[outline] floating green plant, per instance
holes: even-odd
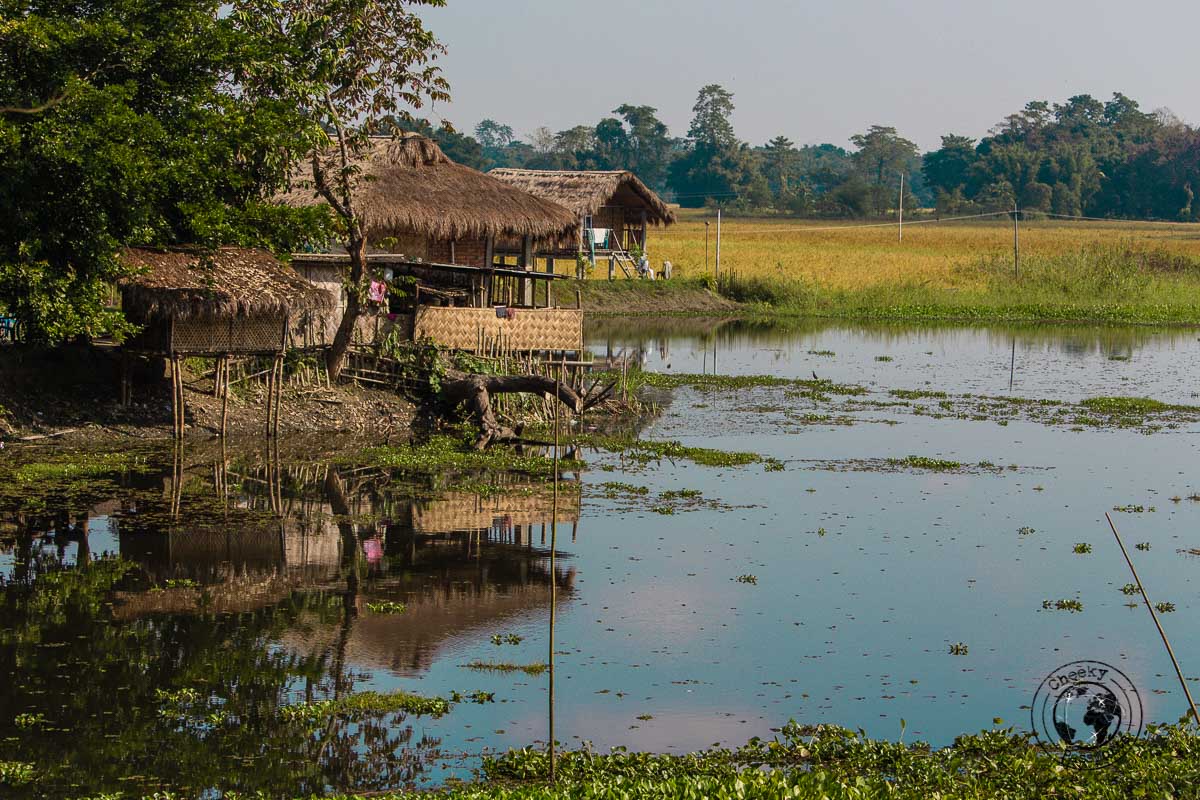
[[[1138,587],[1132,583],[1128,583],[1121,587],[1120,591],[1127,596],[1131,596],[1137,594],[1139,591]]]
[[[516,634],[511,633],[502,635],[500,634],[495,634],[491,636],[491,642],[495,645],[507,644],[512,645],[518,645],[523,641],[523,637]]]
[[[1075,599],[1061,599],[1057,600],[1044,600],[1041,607],[1045,610],[1065,610],[1073,613],[1082,612],[1084,607],[1080,601]]]
[[[532,676],[537,676],[546,672],[549,667],[544,663],[520,664],[501,662],[474,661],[463,665],[464,668],[479,671],[510,673],[520,672]]]
[[[455,703],[464,702],[469,702],[477,704],[495,703],[495,694],[492,692],[487,692],[480,690],[464,694],[454,690],[450,692],[450,700]]]
[[[949,654],[960,656],[969,654],[969,647],[967,644],[960,642],[949,645]]]
[[[961,469],[964,465],[960,462],[951,460],[912,455],[901,458],[889,458],[887,463],[897,466],[930,471],[953,471]]]
[[[735,580],[740,583],[756,585],[758,581],[756,576],[752,574],[744,574],[736,577]]]
[[[1027,526],[1023,526],[1018,529],[1017,533],[1022,536],[1026,536],[1031,535],[1036,532],[1034,528]]]
[[[1176,608],[1174,604],[1170,602],[1159,602],[1154,605],[1156,610],[1161,613],[1169,613],[1174,612]]]
[[[1141,551],[1149,551],[1151,548],[1151,544],[1148,542],[1143,542],[1135,544],[1135,548]]]
[[[426,697],[402,691],[387,693],[369,691],[352,694],[343,698],[314,701],[280,707],[280,715],[285,721],[315,724],[331,717],[341,717],[351,719],[360,719],[372,716],[403,712],[419,716],[441,717],[450,711],[450,702],[440,697]]]
[[[1088,554],[1092,553],[1092,546],[1088,543],[1080,542],[1082,543],[1076,543],[1073,547],[1073,552],[1076,554]]]
[[[393,601],[380,601],[378,602],[369,602],[365,604],[368,611],[374,614],[398,614],[406,612],[406,604]]]

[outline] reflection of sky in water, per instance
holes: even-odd
[[[1040,679],[1059,664],[1081,658],[1110,660],[1128,673],[1140,689],[1148,720],[1175,720],[1182,712],[1182,696],[1148,615],[1118,591],[1130,578],[1102,515],[1116,504],[1155,505],[1156,513],[1114,515],[1155,598],[1174,602],[1178,611],[1163,618],[1185,666],[1200,664],[1200,642],[1192,634],[1195,558],[1176,551],[1200,546],[1194,532],[1200,504],[1170,502],[1200,489],[1185,467],[1196,460],[1194,430],[1149,436],[1129,431],[1075,432],[1032,424],[934,420],[897,413],[898,425],[809,426],[794,434],[779,433],[760,414],[730,426],[726,409],[760,393],[716,396],[684,389],[645,435],[730,450],[751,450],[793,462],[785,472],[668,463],[634,474],[592,470],[587,481],[623,480],[659,491],[689,487],[742,509],[677,513],[614,513],[615,502],[588,500],[572,560],[579,570],[575,597],[558,615],[558,738],[564,742],[680,751],[767,734],[790,718],[865,728],[873,736],[898,737],[902,717],[911,735],[945,745],[957,734],[990,727],[994,716],[1027,730],[1029,702]],[[861,367],[880,389],[920,386],[924,374],[941,390],[1002,392],[1008,388],[1008,337],[970,329],[879,340],[837,329],[786,342],[771,353],[728,341],[719,361],[722,373],[804,375],[812,368],[835,380],[862,380]],[[1018,390],[1046,396],[1099,394],[1140,368],[1137,392],[1168,399],[1189,397],[1192,387],[1178,379],[1195,338],[1190,332],[1138,333],[1130,362],[1108,360],[1107,334],[1092,332],[1093,340],[1055,342],[1051,333],[1018,345]],[[512,656],[481,639],[457,641],[421,680],[426,691],[482,686],[511,702],[454,712],[484,743],[501,748],[545,737],[544,681],[467,674],[455,666],[470,660]],[[897,457],[913,454],[1027,467],[1000,475],[807,471],[798,460]],[[545,617],[512,627],[527,635],[519,661],[543,658]],[[672,369],[698,372],[703,353],[687,340],[668,343]],[[1079,597],[1085,612],[1042,611],[1041,601]],[[967,657],[947,654],[955,641],[969,645]],[[1093,554],[1074,555],[1075,542],[1091,542]],[[757,576],[756,587],[733,581],[744,572]],[[833,349],[835,358],[807,356],[809,350]],[[1148,553],[1132,549],[1136,542],[1152,542]],[[895,362],[874,362],[876,354],[891,354]],[[648,366],[661,366],[656,344]],[[592,462],[617,461],[591,453]]]
[[[1199,492],[1195,429],[1149,435],[1128,431],[1072,431],[1024,422],[938,420],[887,410],[864,413],[853,427],[806,426],[786,433],[776,414],[729,416],[737,404],[787,403],[783,390],[706,393],[683,388],[645,435],[714,448],[754,451],[789,462],[783,472],[664,463],[626,474],[615,455],[591,453],[584,486],[618,480],[651,488],[641,512],[586,489],[577,540],[568,524],[558,525],[559,570],[576,569],[573,588],[560,596],[556,634],[556,736],[564,745],[683,751],[765,735],[788,721],[834,723],[895,739],[905,718],[909,737],[946,745],[955,735],[990,727],[995,716],[1025,731],[1034,690],[1049,671],[1076,658],[1110,661],[1138,686],[1150,721],[1174,720],[1183,713],[1182,696],[1148,614],[1118,590],[1131,579],[1103,519],[1105,511],[1126,503],[1156,507],[1155,513],[1114,514],[1153,600],[1174,602],[1177,611],[1162,618],[1185,670],[1200,671],[1200,637],[1195,636],[1197,559],[1179,551],[1200,547],[1200,502],[1170,500]],[[365,676],[355,688],[402,689],[446,696],[452,691],[495,691],[494,704],[461,703],[443,720],[411,719],[418,735],[439,736],[450,766],[432,774],[462,773],[479,762],[453,757],[545,741],[548,678],[468,671],[462,665],[473,660],[531,663],[547,660],[549,608],[515,604],[504,614],[468,616],[433,637],[419,668],[389,669],[386,647],[354,662]],[[1011,334],[980,329],[901,330],[836,326],[790,335],[751,332],[716,336],[720,372],[821,377],[888,387],[999,394],[1007,391]],[[1042,331],[1016,335],[1015,393],[1042,398],[1131,393],[1185,401],[1193,390],[1185,376],[1197,338],[1189,331]],[[956,474],[819,471],[805,467],[805,460],[877,459],[911,454],[1023,467],[1015,471]],[[648,367],[700,372],[712,366],[697,336],[682,335],[649,348]],[[652,514],[658,492],[687,488],[735,507]],[[93,520],[92,553],[118,549],[111,524]],[[1041,610],[1042,601],[1079,597],[1083,613]],[[301,647],[308,630],[285,634],[278,647]],[[524,636],[516,646],[491,644],[493,633]],[[614,353],[638,340],[627,333],[614,341]],[[1076,541],[1093,545],[1090,556],[1071,553]],[[969,645],[967,656],[948,655],[955,641]],[[809,350],[834,350],[834,357],[808,355]],[[749,572],[757,586],[733,580]],[[527,568],[546,566],[534,553]],[[395,654],[412,644],[394,640]],[[1108,360],[1118,350],[1131,360]]]
[[[807,323],[804,329],[791,333],[740,324],[708,325],[677,320],[683,332],[642,331],[630,324],[609,327],[603,319],[589,337],[589,347],[595,354],[628,354],[650,370],[691,373],[714,372],[739,375],[768,374],[809,379],[814,372],[823,379],[891,388],[932,388],[953,393],[1008,394],[1011,368],[1015,395],[1074,400],[1090,396],[1137,395],[1175,402],[1193,402],[1199,389],[1190,379],[1190,366],[1200,353],[1200,332],[1195,329],[1039,327],[993,328],[971,327],[913,327],[893,325],[852,326],[845,323]],[[891,357],[892,361],[876,361],[879,356]]]

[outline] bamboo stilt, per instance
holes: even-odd
[[[266,400],[266,412],[265,435],[268,439],[271,435],[272,427],[272,410],[274,394],[274,387],[275,373],[274,364],[268,372]]]
[[[220,434],[223,439],[226,435],[227,429],[228,409],[229,387],[229,355],[224,355],[221,360],[222,370],[221,393],[222,405]]]

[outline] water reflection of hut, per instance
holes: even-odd
[[[371,141],[357,163],[361,169],[356,200],[373,253],[367,258],[375,280],[393,289],[376,306],[376,313],[361,317],[358,339],[368,342],[396,326],[404,336],[429,337],[446,346],[474,349],[481,329],[503,331],[511,343],[530,335],[530,349],[575,350],[582,314],[575,309],[556,309],[548,283],[558,277],[532,271],[534,249],[573,240],[576,219],[569,210],[450,160],[433,141],[414,133],[394,138],[380,137]],[[349,260],[345,253],[293,254],[295,269],[336,298],[334,314],[314,317],[305,337],[316,346],[332,341],[344,304],[343,283]],[[293,177],[293,188],[279,199],[292,207],[324,203],[312,189],[311,168],[306,165]],[[515,266],[496,262],[496,241],[516,241],[518,252]],[[522,313],[499,317],[492,309],[497,305],[522,309]],[[560,329],[570,335],[562,342]]]

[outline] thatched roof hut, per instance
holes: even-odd
[[[598,215],[602,208],[617,207],[628,209],[645,209],[647,222],[656,225],[669,225],[675,222],[675,213],[662,199],[631,172],[626,170],[598,171],[536,170],[507,168],[497,168],[488,173],[493,176],[538,197],[569,207],[580,218]]]
[[[225,247],[214,250],[179,248],[159,250],[138,248],[127,249],[122,256],[124,262],[139,271],[121,283],[123,308],[128,316],[138,322],[149,322],[173,318],[177,320],[209,320],[225,317],[281,317],[293,312],[331,308],[332,297],[304,279],[269,253],[258,249]]]
[[[142,326],[142,331],[125,345],[132,351],[182,355],[213,355],[239,353],[278,353],[287,347],[288,320],[306,312],[332,309],[333,295],[308,281],[264,250],[227,247],[214,250],[196,248],[150,249],[127,249],[121,258],[137,272],[121,282],[122,307],[129,320]]]
[[[374,137],[355,162],[360,166],[355,202],[365,224],[368,238],[373,244],[387,237],[423,236],[438,241],[517,237],[553,242],[570,237],[578,219],[568,208],[532,195],[498,179],[451,161],[431,139],[409,132],[398,137]],[[295,208],[326,203],[314,190],[311,161],[300,164],[292,176],[292,188],[276,199]]]

